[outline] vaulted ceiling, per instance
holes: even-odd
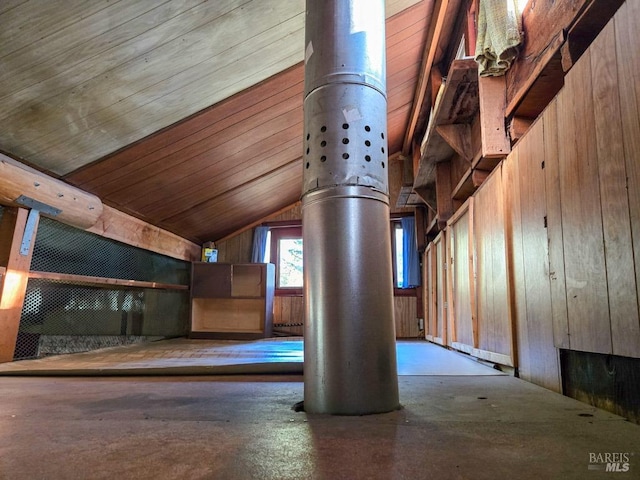
[[[105,203],[196,242],[216,240],[298,201],[301,191],[302,122],[304,35],[304,0],[2,0],[0,10],[0,150],[100,197]],[[387,62],[389,155],[393,155],[402,149],[418,84],[433,0],[387,0]]]

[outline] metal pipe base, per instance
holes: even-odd
[[[312,192],[305,195],[302,199],[305,252],[313,252],[304,256],[305,312],[304,408],[306,412],[345,415],[359,415],[388,412],[399,408],[395,339],[389,210],[387,195],[370,188],[358,186],[340,186]]]

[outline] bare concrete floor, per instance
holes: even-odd
[[[294,413],[290,407],[304,396],[301,375],[218,375],[214,376],[80,377],[0,377],[0,479],[525,479],[569,479],[640,478],[640,427],[623,419],[507,375],[405,375],[399,376],[402,410],[380,415],[347,417]],[[629,454],[616,468],[627,472],[606,472],[601,453]]]

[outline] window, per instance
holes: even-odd
[[[303,281],[303,251],[302,226],[294,226],[292,227],[270,228],[270,237],[267,244],[270,245],[269,252],[265,261],[276,264],[276,295],[286,296],[287,295],[293,296],[302,295]]]
[[[404,281],[404,256],[403,243],[404,233],[400,220],[394,220],[391,222],[392,240],[393,273],[394,277],[394,288],[402,288]]]

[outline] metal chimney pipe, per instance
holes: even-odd
[[[395,339],[388,183],[387,120],[384,0],[306,0],[305,98],[304,103],[304,168],[302,202],[303,221],[305,316],[304,404],[306,412],[353,415],[387,412],[399,408]]]

